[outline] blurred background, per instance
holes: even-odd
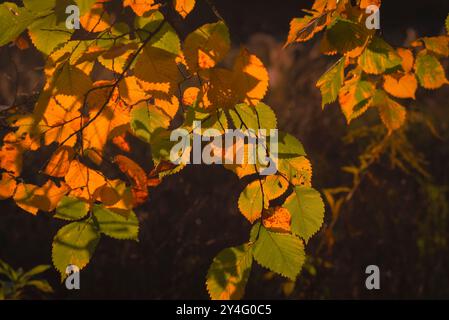
[[[332,207],[326,201],[326,216],[322,232],[311,239],[306,248],[309,257],[298,280],[292,283],[254,264],[245,295],[249,299],[334,299],[449,298],[449,195],[449,85],[435,91],[419,91],[416,101],[401,101],[410,112],[416,111],[425,116],[426,121],[414,121],[398,134],[397,148],[391,148],[372,164],[350,196],[342,202],[341,208]],[[160,299],[208,299],[204,283],[207,270],[214,256],[225,247],[239,245],[247,240],[250,225],[238,211],[237,200],[244,185],[234,174],[220,166],[188,166],[181,173],[167,178],[151,193],[148,203],[136,209],[141,225],[139,242],[116,241],[103,236],[89,265],[81,274],[81,290],[68,291],[60,282],[58,273],[51,268],[42,275],[56,290],[46,298],[71,299],[89,298]],[[337,103],[322,109],[320,93],[314,84],[336,58],[321,56],[317,40],[283,49],[291,18],[302,16],[301,9],[310,8],[312,1],[257,1],[197,0],[198,5],[185,22],[172,16],[174,27],[184,36],[202,24],[217,20],[209,4],[212,3],[228,25],[235,50],[244,45],[261,58],[270,73],[270,90],[265,102],[275,110],[280,129],[296,136],[304,145],[313,166],[313,186],[321,192],[343,186],[353,186],[353,176],[342,170],[342,166],[359,166],[359,155],[366,153],[382,133],[376,113],[368,113],[348,127]],[[51,241],[57,230],[64,224],[43,213],[33,218],[9,200],[0,202],[0,258],[14,266],[29,269],[38,264],[51,264]],[[434,36],[444,33],[444,21],[449,11],[449,2],[444,0],[410,1],[389,0],[381,4],[381,35],[394,46],[401,46],[421,36]],[[40,89],[43,80],[40,69],[45,61],[35,49],[20,50],[12,46],[0,48],[0,105],[9,105],[14,94],[14,81],[18,78],[19,92],[28,95]],[[365,287],[365,267],[371,264],[378,265],[381,273],[380,290],[368,291]]]

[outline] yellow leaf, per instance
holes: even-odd
[[[283,193],[287,191],[289,185],[288,181],[284,178],[278,175],[269,175],[271,176],[267,176],[263,182],[263,189],[264,193],[268,200],[272,200],[277,198],[281,196]]]

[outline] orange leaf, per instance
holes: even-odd
[[[106,183],[106,179],[99,173],[95,170],[89,168],[77,160],[73,160],[70,164],[68,172],[65,176],[65,180],[72,190],[72,194],[82,199],[89,200],[93,199],[93,195],[95,191]]]
[[[182,100],[183,104],[187,106],[192,106],[197,99],[200,92],[200,89],[196,87],[190,87],[185,90],[184,89]]]
[[[224,108],[234,107],[237,103],[246,103],[252,105],[256,105],[265,95],[268,88],[268,84],[269,80],[268,73],[263,64],[256,56],[249,53],[246,49],[242,49],[235,61],[232,71],[221,68],[212,69],[210,73],[210,88],[207,94],[210,101],[215,108],[219,107]]]
[[[400,76],[398,79],[391,75],[384,75],[384,82],[383,86],[385,90],[390,94],[396,97],[401,98],[411,98],[415,99],[415,93],[417,89],[418,83],[416,78],[413,73],[407,73],[407,74]]]
[[[72,148],[68,146],[61,146],[55,151],[45,169],[44,173],[51,176],[56,177],[64,177],[68,170],[69,170],[70,162],[73,158],[74,152]]]
[[[124,0],[123,2],[123,6],[126,7],[126,6],[130,6],[135,13],[136,15],[141,16],[146,12],[152,10],[157,10],[160,6],[160,4],[155,4],[155,0]]]
[[[10,174],[4,172],[1,177],[2,177],[0,181],[0,199],[3,200],[7,199],[13,196],[17,184],[15,178]]]
[[[4,141],[4,145],[0,148],[0,168],[7,170],[9,172],[15,176],[19,176],[21,172],[22,168],[22,149],[18,143],[14,143],[8,142],[8,137],[15,137],[13,133],[5,135]]]
[[[281,207],[277,207],[265,212],[265,216],[263,219],[263,224],[266,228],[276,232],[290,232],[291,228],[291,215],[287,208]]]
[[[129,144],[126,140],[126,132],[124,133],[113,137],[112,142],[121,150],[125,152],[130,152],[131,150],[131,148]]]
[[[114,162],[118,165],[120,170],[131,180],[132,190],[134,201],[134,207],[145,202],[148,196],[147,181],[147,177],[145,172],[139,165],[129,158],[122,155],[118,155],[114,158]]]
[[[195,0],[175,0],[174,2],[175,10],[180,14],[182,18],[186,18],[186,17],[193,9],[195,5]]]
[[[26,211],[34,215],[36,214],[38,210],[47,211],[53,211],[64,195],[69,191],[69,187],[64,182],[58,187],[53,181],[49,180],[41,187],[34,185],[21,183],[17,185],[17,188],[13,198],[17,205]]]
[[[396,51],[401,58],[402,60],[401,64],[403,69],[405,72],[409,72],[412,70],[414,63],[414,57],[412,51],[408,49],[398,48]]]
[[[102,3],[95,3],[87,13],[80,17],[80,22],[84,29],[89,32],[101,32],[105,30],[110,27],[110,17],[108,13],[104,9]]]

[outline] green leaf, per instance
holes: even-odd
[[[225,133],[225,130],[228,129],[228,121],[225,112],[221,109],[219,109],[213,113],[209,112],[205,112],[204,109],[192,107],[192,108],[189,107],[186,113],[186,116],[183,127],[188,130],[193,130],[193,121],[201,121],[201,130],[203,133],[206,129],[213,128],[221,132],[221,133]]]
[[[235,127],[242,130],[251,129],[256,130],[256,135],[258,129],[275,129],[277,125],[276,117],[274,111],[267,105],[263,103],[259,103],[254,107],[243,103],[235,106],[234,110],[232,109],[228,110]],[[269,135],[269,132],[265,133]]]
[[[56,0],[38,0],[40,1],[32,0],[22,0],[24,7],[33,12],[39,12],[50,11],[50,10],[55,8],[56,4]]]
[[[354,76],[345,82],[339,94],[339,101],[341,109],[346,119],[348,124],[353,120],[362,115],[368,108],[371,104],[373,95],[375,91],[375,85],[369,81],[362,80],[361,74],[355,70],[353,71]]]
[[[54,266],[61,274],[63,280],[66,276],[66,268],[70,265],[75,265],[81,270],[88,264],[100,239],[100,234],[92,219],[88,219],[78,222],[73,222],[63,227],[59,230],[54,238],[52,246],[52,258]]]
[[[418,79],[421,86],[427,89],[436,89],[440,87],[444,84],[448,83],[445,73],[445,71],[438,59],[435,56],[421,52],[416,59],[414,68]]]
[[[31,280],[26,283],[26,286],[30,286],[34,287],[38,290],[44,293],[52,293],[54,292],[52,286],[45,280]]]
[[[58,204],[56,211],[53,217],[55,218],[72,221],[74,220],[78,220],[84,217],[88,213],[89,207],[87,203],[78,199],[78,198],[68,196],[64,196]]]
[[[131,209],[127,217],[112,211],[102,205],[93,205],[93,213],[99,226],[100,232],[106,235],[116,239],[125,240],[138,240],[139,222],[134,212]]]
[[[293,158],[300,156],[305,156],[306,153],[302,144],[299,140],[290,134],[283,132],[279,132],[278,141],[278,155],[280,159]]]
[[[263,196],[262,191],[259,180],[257,180],[248,184],[245,188],[241,193],[238,200],[238,206],[242,214],[252,223],[256,220],[261,217],[263,206],[262,202],[263,200]],[[264,204],[267,205],[267,199],[264,199]]]
[[[51,266],[49,265],[39,265],[35,267],[23,274],[21,278],[26,281],[27,280],[34,276],[42,273],[48,270]]]
[[[327,104],[334,102],[337,99],[339,91],[343,83],[344,79],[344,75],[345,57],[340,58],[326,73],[321,76],[316,85],[320,90],[322,97],[322,108]]]
[[[206,287],[212,300],[219,300],[240,299],[243,297],[246,285],[251,269],[253,257],[252,256],[251,249],[247,244],[241,246],[228,248],[221,251],[214,259],[208,271],[206,279]]]
[[[449,35],[449,15],[448,15],[445,21],[446,30]]]
[[[170,118],[166,115],[161,112],[156,111],[154,106],[148,106],[146,102],[142,102],[134,106],[130,114],[131,119],[130,122],[131,129],[134,135],[140,139],[145,142],[150,143],[152,134],[159,128],[167,128],[169,124]]]
[[[424,42],[426,49],[435,53],[439,55],[441,55],[445,57],[449,56],[449,38],[446,36],[438,36],[434,37],[423,37],[422,40]]]
[[[305,259],[305,255],[303,242],[295,236],[287,233],[277,233],[269,231],[261,225],[258,238],[253,248],[253,257],[259,264],[275,272],[292,280],[295,280],[300,271]]]
[[[300,186],[296,186],[293,192],[286,200],[283,206],[291,212],[291,227],[292,233],[301,237],[307,242],[320,228],[324,219],[324,205],[320,193],[311,187]]]
[[[36,15],[25,8],[19,7],[15,4],[10,2],[6,2],[0,5],[0,28],[1,32],[0,37],[0,47],[12,41],[20,35],[37,17]]]
[[[303,156],[298,157],[282,159],[281,157],[278,161],[278,170],[291,184],[296,185],[304,185],[308,186],[311,185],[312,172],[312,168],[310,162],[307,158]]]
[[[327,42],[330,46],[331,51],[337,51],[342,54],[344,54],[357,48],[364,46],[367,40],[370,33],[365,27],[358,23],[343,18],[337,17],[331,24],[327,29],[325,37]]]
[[[214,23],[206,24],[189,34],[184,41],[184,52],[188,66],[194,72],[201,68],[209,68],[213,67],[225,57],[230,48],[230,41],[228,27],[221,21]]]
[[[47,55],[51,53],[60,45],[70,40],[73,30],[67,29],[64,21],[59,21],[58,17],[54,14],[51,14],[46,17],[38,20],[29,26],[29,34],[32,41],[36,48],[40,51]]]
[[[383,40],[381,38],[375,37],[368,46],[359,57],[358,64],[362,67],[363,71],[369,74],[376,74],[376,75],[384,73],[387,70],[395,67],[401,65],[401,58],[391,46]]]
[[[153,47],[161,49],[173,54],[178,55],[181,49],[181,45],[180,40],[175,30],[167,22],[166,21],[157,34],[153,36],[149,43]]]

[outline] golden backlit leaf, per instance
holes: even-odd
[[[396,50],[398,54],[401,58],[402,60],[401,64],[403,69],[405,72],[409,72],[412,70],[414,63],[414,58],[413,53],[410,49],[398,48]]]
[[[123,6],[125,7],[130,6],[135,13],[135,14],[139,16],[143,16],[146,12],[153,10],[157,10],[160,6],[160,4],[156,4],[154,0],[124,0],[123,2]]]
[[[214,108],[230,108],[239,103],[246,103],[250,105],[256,105],[266,94],[268,87],[269,80],[268,73],[263,64],[256,56],[249,53],[246,49],[242,49],[239,54],[234,63],[233,69],[229,70],[221,68],[215,68],[210,71],[210,88],[207,93],[208,97]]]
[[[281,207],[277,207],[266,211],[262,220],[264,226],[271,231],[278,232],[291,232],[291,215],[287,208]]]
[[[120,97],[124,102],[130,106],[133,106],[137,104],[142,101],[149,99],[151,96],[143,90],[142,86],[140,85],[140,81],[134,76],[128,76],[123,79],[119,84],[119,91]]]
[[[285,46],[286,46],[294,42],[304,42],[310,40],[316,34],[325,28],[331,22],[330,15],[324,13],[316,16],[307,15],[301,18],[293,18],[290,23],[290,27],[287,39]]]
[[[80,22],[82,26],[86,31],[91,32],[101,32],[107,29],[111,26],[111,19],[108,13],[104,9],[102,3],[97,3],[92,6],[90,10],[80,17]]]
[[[360,3],[360,8],[364,9],[371,5],[376,5],[374,6],[380,7],[381,5],[381,0],[361,0]]]
[[[184,89],[182,100],[183,104],[187,106],[192,106],[195,102],[197,99],[200,93],[200,89],[196,87],[190,87],[185,90]]]
[[[176,55],[167,51],[147,45],[137,59],[135,67],[135,76],[140,80],[142,80],[141,84],[144,90],[148,91],[152,90],[159,91],[166,93],[170,93],[177,89],[177,85],[182,79],[181,73],[179,71],[176,61]]]
[[[0,187],[0,200],[4,200],[9,198],[12,197],[16,188],[17,183],[16,182],[15,177],[8,173],[4,172],[1,174]]]
[[[19,176],[22,170],[23,162],[22,158],[22,154],[23,150],[19,144],[12,141],[15,141],[15,137],[14,133],[8,133],[4,139],[4,143],[1,147],[0,152],[0,167],[15,176]],[[8,140],[8,137],[13,137],[14,140]]]
[[[66,146],[61,146],[54,152],[49,161],[44,171],[48,175],[55,177],[64,177],[68,170],[69,170],[70,162],[73,158],[74,152],[73,148]]]
[[[205,69],[212,68],[226,56],[230,48],[229,32],[227,26],[221,21],[215,23],[205,24],[188,35],[183,45],[185,58],[190,71],[195,72],[200,69]]]
[[[114,159],[114,161],[118,166],[121,171],[131,180],[131,189],[133,196],[133,206],[136,206],[145,202],[148,198],[147,177],[145,172],[139,165],[129,158],[125,156],[121,155],[117,155]]]
[[[339,101],[342,111],[345,116],[348,123],[352,120],[356,118],[365,112],[370,105],[371,99],[375,89],[374,85],[370,82],[365,80],[361,80],[360,75],[354,73],[351,78],[345,81],[345,82],[339,93]]]
[[[415,93],[417,89],[418,83],[416,78],[413,73],[407,73],[402,75],[397,76],[391,75],[384,75],[384,82],[383,86],[386,92],[387,92],[393,96],[399,98],[410,98],[415,99]]]
[[[26,211],[34,215],[40,210],[49,212],[54,210],[61,199],[69,190],[69,186],[62,182],[59,186],[49,179],[42,187],[30,184],[26,184],[22,183],[18,184],[13,198],[17,205]]]
[[[186,18],[186,17],[194,8],[195,4],[195,0],[174,0],[174,4],[175,10],[182,16],[180,17]]]
[[[77,160],[73,160],[70,164],[68,172],[65,176],[65,180],[72,190],[70,194],[80,198],[89,201],[93,199],[94,192],[100,187],[101,187],[106,183],[106,179],[97,171],[89,168],[82,163]]]
[[[391,132],[401,127],[405,121],[406,115],[406,111],[404,107],[392,99],[382,90],[377,90],[374,95],[373,100],[373,106],[378,108],[381,119],[384,124],[387,128],[389,132]]]

